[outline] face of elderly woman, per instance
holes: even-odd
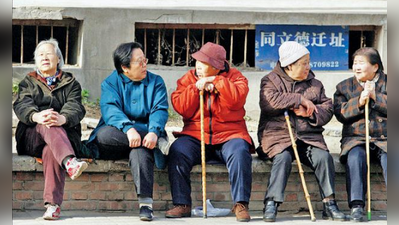
[[[288,71],[286,71],[289,76],[293,79],[297,81],[300,81],[306,79],[309,73],[310,69],[310,55],[308,54],[306,54],[297,61],[294,63],[288,66]]]
[[[218,74],[220,70],[219,70],[215,68],[211,65],[205,62],[200,62],[202,61],[197,60],[195,66],[196,72],[199,78],[207,77],[212,76],[214,76]]]
[[[56,54],[54,46],[51,44],[42,44],[37,50],[36,61],[36,65],[40,72],[45,76],[54,76],[57,70],[57,65],[60,61],[57,55]]]
[[[124,72],[123,73],[133,81],[139,81],[143,80],[146,76],[147,66],[147,62],[148,62],[143,52],[140,48],[135,48],[132,53],[132,57],[130,63],[130,68],[128,68],[124,66],[122,66],[122,68]]]
[[[353,70],[357,79],[364,82],[368,80],[372,80],[374,77],[378,69],[378,64],[372,65],[366,57],[362,55],[356,55],[353,62]]]

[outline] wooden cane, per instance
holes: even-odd
[[[316,221],[316,218],[314,214],[312,205],[310,200],[310,196],[308,192],[304,175],[304,173],[300,160],[297,149],[297,147],[293,134],[291,127],[291,123],[290,123],[288,111],[285,111],[284,114],[288,128],[291,141],[293,149],[297,163],[300,176],[303,189],[307,202],[309,209],[312,223]]]
[[[371,200],[370,181],[370,150],[369,145],[370,147],[369,130],[369,98],[366,99],[365,110],[365,119],[366,139],[366,153],[367,173],[367,215],[369,222],[371,219]]]
[[[207,214],[206,195],[206,175],[205,146],[204,127],[204,107],[203,90],[201,90],[200,93],[200,112],[201,132],[201,155],[202,175],[202,186],[203,206],[203,217],[204,219],[207,218]]]

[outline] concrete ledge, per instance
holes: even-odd
[[[103,173],[112,172],[126,172],[130,171],[127,160],[96,160],[97,164],[91,163],[88,168],[85,172]],[[42,165],[36,162],[34,158],[30,156],[20,156],[16,154],[13,154],[12,161],[13,168],[13,172],[43,171]],[[253,173],[265,173],[271,171],[272,163],[269,161],[263,161],[259,159],[256,155],[253,155],[252,170]],[[207,173],[218,173],[227,172],[225,165],[219,164],[218,165],[212,164],[207,164],[206,169]],[[345,166],[339,162],[339,154],[332,154],[334,162],[335,168],[336,173],[345,173]],[[372,163],[371,173],[383,173],[380,167]],[[201,173],[201,166],[199,165],[193,168],[192,173]],[[298,172],[295,160],[293,163],[292,172]],[[310,168],[306,166],[302,166],[305,172],[313,172]],[[163,171],[167,172],[167,168]],[[155,169],[161,171],[163,170]]]

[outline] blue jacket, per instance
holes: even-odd
[[[100,104],[102,117],[100,119],[99,123],[90,136],[88,143],[92,142],[96,137],[97,133],[102,126],[112,126],[126,133],[130,128],[134,128],[138,131],[147,132],[154,132],[158,137],[162,136],[166,136],[165,127],[168,117],[168,104],[166,87],[163,80],[160,76],[147,71],[147,77],[141,81],[137,82],[131,80],[123,74],[118,74],[116,70],[104,80],[101,85],[101,95]]]

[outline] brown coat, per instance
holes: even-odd
[[[331,98],[326,97],[324,87],[320,81],[316,79],[312,71],[311,71],[306,79],[302,81],[295,81],[287,75],[278,63],[272,72],[262,78],[261,82],[260,101],[261,114],[258,129],[258,139],[263,151],[270,158],[281,152],[292,144],[289,135],[284,115],[284,111],[288,110],[295,140],[301,140],[310,145],[326,150],[328,150],[322,134],[324,130],[322,126],[328,123],[331,119],[333,115],[333,108]],[[301,96],[313,102],[318,109],[318,113],[314,112],[312,116],[308,118],[300,117],[296,116],[291,109],[300,107]]]

